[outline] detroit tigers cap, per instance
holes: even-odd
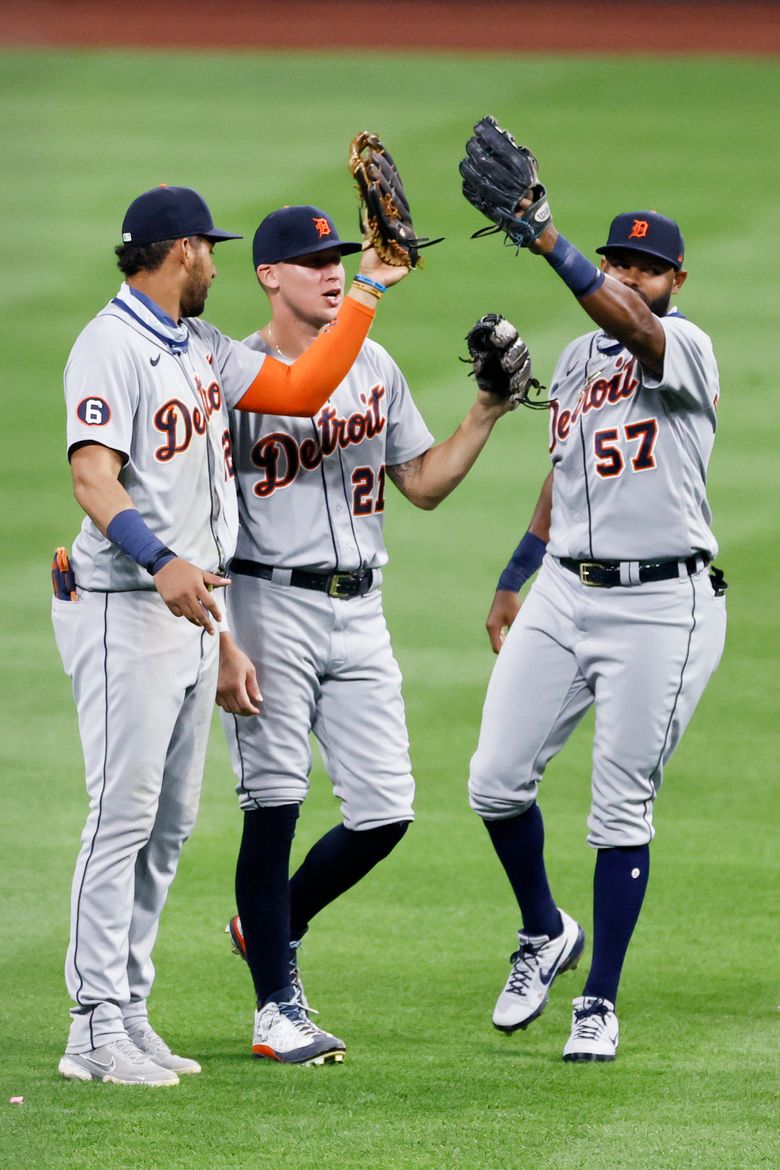
[[[620,214],[614,218],[611,224],[607,244],[596,249],[597,253],[605,255],[611,250],[621,248],[646,253],[659,258],[678,270],[682,267],[684,256],[684,241],[678,223],[654,211],[639,211]]]
[[[293,205],[281,208],[269,214],[260,224],[255,233],[253,243],[253,258],[255,270],[260,265],[275,263],[337,247],[343,255],[362,251],[362,243],[342,241],[339,237],[334,221],[322,209],[309,205]]]
[[[244,237],[215,228],[209,208],[200,194],[190,188],[161,185],[138,196],[129,206],[122,225],[122,239],[124,243],[142,245],[199,235],[215,242]]]

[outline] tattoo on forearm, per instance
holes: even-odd
[[[393,482],[399,490],[403,491],[407,480],[418,472],[422,462],[422,455],[411,460],[397,465],[387,467],[387,473]]]

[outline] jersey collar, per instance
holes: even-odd
[[[156,319],[167,328],[174,330],[178,328],[178,323],[171,318],[154,300],[139,290],[131,286],[126,286],[131,296],[139,300],[142,304],[146,306]]]
[[[185,325],[176,322],[157,305],[151,298],[123,283],[111,303],[120,309],[157,340],[165,345],[175,354],[187,352],[189,345],[189,334]]]

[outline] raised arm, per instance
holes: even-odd
[[[466,156],[460,163],[464,197],[497,226],[474,235],[503,231],[518,250],[526,248],[545,257],[596,324],[627,348],[649,372],[659,378],[663,373],[666,337],[659,319],[667,313],[670,296],[682,285],[686,275],[682,270],[682,239],[676,226],[668,221],[672,236],[665,235],[661,252],[655,253],[643,243],[649,224],[638,217],[633,226],[645,228],[643,233],[626,232],[619,245],[614,242],[601,250],[606,256],[599,269],[558,232],[554,225],[545,187],[539,180],[538,159],[528,147],[521,145],[489,115],[474,125],[474,132],[466,144]],[[631,247],[635,238],[639,247]]]
[[[640,294],[625,281],[632,279],[630,267],[603,259],[599,269],[561,235],[552,223],[529,247],[531,251],[544,257],[577,298],[585,311],[598,326],[625,346],[639,361],[643,367],[658,376],[662,373],[666,339],[660,320]],[[659,262],[654,272],[661,280],[668,272],[668,281],[676,289],[684,278],[684,273],[675,272]]]
[[[384,264],[371,247],[362,252],[359,274],[371,281],[370,285],[353,284],[347,294],[334,324],[323,332],[297,360],[288,365],[269,356],[265,360],[257,376],[236,406],[238,410],[261,413],[283,414],[307,417],[315,414],[344,378],[353,364],[368,334],[382,290],[396,284],[408,274],[408,268]]]

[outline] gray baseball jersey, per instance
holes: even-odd
[[[576,340],[563,351],[550,386],[553,502],[550,538],[542,568],[506,638],[493,671],[485,701],[478,747],[470,765],[470,805],[486,820],[516,816],[534,803],[545,769],[593,703],[597,704],[588,841],[597,849],[641,845],[653,838],[652,811],[665,768],[722,654],[726,624],[725,598],[713,589],[705,564],[716,551],[706,494],[706,473],[714,437],[719,389],[718,372],[709,337],[676,311],[661,319],[666,338],[662,377],[652,377],[624,347],[598,330]],[[559,560],[620,562],[619,585],[609,588],[592,586]],[[640,562],[670,562],[668,578],[642,580]]]
[[[52,599],[52,617],[65,672],[72,678],[85,764],[89,811],[72,885],[70,942],[66,962],[66,983],[75,1005],[67,1051],[77,1054],[123,1037],[128,1027],[146,1017],[146,1000],[155,975],[151,957],[159,917],[182,849],[195,821],[218,667],[218,639],[169,612],[148,574],[116,547],[86,517],[71,554],[79,601]],[[119,479],[152,532],[181,556],[208,571],[226,564],[234,551],[237,517],[226,406],[235,403],[250,386],[265,359],[201,321],[173,322],[145,297],[125,286],[76,339],[65,373],[68,450],[93,441],[122,453],[125,461]]]
[[[710,528],[711,513],[706,496],[706,475],[715,433],[719,392],[718,370],[709,336],[675,310],[660,321],[667,339],[662,378],[652,377],[622,345],[598,330],[577,339],[563,350],[551,383],[551,456],[555,473],[552,522],[548,551],[554,556],[584,559],[650,560],[689,556],[699,549],[714,557],[718,547]]]
[[[435,442],[412,398],[402,372],[383,347],[368,339],[348,375],[316,416],[308,419],[234,412],[231,417],[235,467],[239,492],[240,529],[236,555],[264,563],[322,571],[381,567],[388,560],[383,537],[385,467],[407,462],[425,451]],[[271,352],[257,332],[245,341],[256,354]]]
[[[172,329],[124,283],[117,296],[86,326],[75,343],[65,370],[68,450],[93,441],[121,452],[126,461],[119,477],[141,515],[158,538],[185,559],[209,571],[225,565],[234,552],[237,520],[227,409],[243,397],[265,360],[203,321],[190,318]],[[76,580],[82,588],[103,591],[155,588],[149,574],[102,534],[87,516],[70,554]],[[169,344],[172,334],[180,336],[180,345]]]
[[[223,717],[243,809],[303,801],[308,790],[311,761],[310,730],[319,741],[346,827],[359,830],[412,819],[413,786],[399,668],[393,656],[376,575],[368,595],[347,599],[234,572],[228,599],[231,629],[256,666],[265,704],[261,717]],[[385,467],[405,463],[426,451],[434,440],[415,405],[400,370],[381,346],[366,340],[353,368],[317,416],[310,419],[233,414],[231,418],[239,493],[240,525],[237,556],[271,566],[320,572],[377,569],[388,561],[383,538]],[[265,346],[257,333],[247,343],[262,352]]]

